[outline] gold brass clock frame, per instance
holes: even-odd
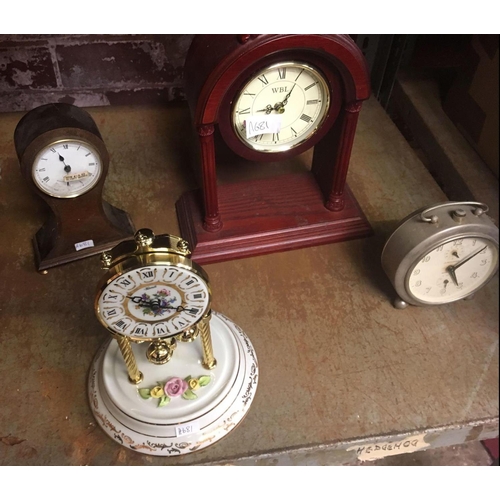
[[[102,192],[109,165],[109,154],[96,124],[88,112],[74,105],[62,103],[55,103],[37,107],[25,114],[16,127],[14,141],[22,173],[31,188],[48,205],[50,212],[47,220],[33,237],[36,269],[44,274],[50,268],[101,253],[134,234],[134,227],[128,214],[103,199]],[[52,174],[44,178],[40,173],[44,168],[38,168],[42,159],[47,164],[51,164]],[[93,172],[89,172],[87,156],[93,160],[92,165]],[[74,162],[69,162],[65,153],[73,154]],[[66,192],[57,187],[67,185]],[[57,164],[57,178],[53,170]]]
[[[258,363],[252,344],[242,329],[222,314],[211,310],[212,294],[208,276],[204,269],[190,259],[190,249],[186,240],[169,234],[155,236],[152,230],[144,228],[136,232],[134,237],[101,254],[102,265],[106,272],[98,283],[95,304],[96,316],[111,335],[98,352],[89,371],[88,390],[91,411],[104,432],[119,444],[132,450],[151,455],[172,456],[194,452],[213,444],[233,430],[247,414],[254,397],[258,380]]]
[[[441,203],[416,210],[401,221],[386,242],[381,255],[381,265],[398,295],[394,302],[394,307],[402,310],[410,304],[416,306],[430,306],[443,305],[463,299],[471,299],[477,291],[487,284],[498,271],[499,257],[499,229],[487,214],[488,206],[482,203],[473,201]]]
[[[141,343],[146,341],[143,336],[123,335],[109,327],[107,323],[103,321],[100,309],[99,299],[107,285],[115,278],[135,269],[167,262],[172,265],[188,269],[198,275],[207,285],[209,296],[208,302],[199,322],[178,334],[169,334],[150,339],[150,344],[146,352],[147,359],[154,364],[161,365],[166,363],[170,360],[177,345],[177,341],[186,342],[192,342],[200,335],[203,348],[203,355],[202,366],[207,369],[214,369],[217,363],[213,353],[210,332],[211,306],[211,292],[207,275],[201,267],[189,259],[190,252],[188,243],[180,237],[166,234],[156,237],[150,229],[142,229],[137,231],[133,240],[124,241],[108,252],[104,252],[101,257],[102,267],[108,271],[101,279],[95,305],[98,319],[112,334],[117,341],[128,371],[129,378],[132,383],[138,384],[144,379],[138,368],[130,343],[137,342]]]

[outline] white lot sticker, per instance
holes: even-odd
[[[249,138],[258,135],[270,133],[279,133],[281,129],[281,115],[269,115],[267,116],[251,116],[245,120],[246,126],[246,137]]]
[[[77,251],[87,248],[94,247],[94,243],[93,240],[88,240],[74,244]]]
[[[410,453],[424,449],[431,445],[424,440],[426,434],[420,434],[418,435],[408,436],[407,438],[396,441],[382,441],[375,443],[365,445],[361,444],[350,447],[345,451],[355,451],[359,461],[369,461],[376,460],[390,456],[402,454],[406,453]]]
[[[176,437],[179,437],[187,435],[192,434],[199,431],[200,430],[199,423],[195,422],[194,423],[182,425],[180,426],[176,426],[175,431],[176,429]]]

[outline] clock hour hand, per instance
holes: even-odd
[[[71,171],[71,167],[65,163],[65,159],[58,153],[57,153],[61,162],[63,162],[64,166],[64,170],[69,173]]]
[[[448,266],[446,270],[448,271],[452,278],[456,286],[459,286],[458,280],[455,271],[455,267],[450,265],[451,266]]]
[[[174,310],[177,312],[187,311],[188,312],[192,312],[192,309],[184,308],[182,305],[178,306],[163,305],[160,299],[146,300],[139,296],[127,296],[131,301],[141,307],[146,307],[152,309],[161,309]]]
[[[256,112],[261,112],[265,111],[267,113],[265,114],[270,114],[273,110],[274,109],[271,105],[267,105],[266,108],[255,111]]]

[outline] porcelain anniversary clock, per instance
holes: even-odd
[[[387,241],[382,253],[382,266],[399,296],[394,302],[395,308],[404,308],[409,304],[420,306],[440,305],[471,297],[495,275],[498,269],[499,247],[499,232],[493,221],[487,216],[488,207],[482,203],[472,202],[448,202],[417,210],[403,220]]]
[[[37,270],[44,272],[49,268],[99,253],[133,234],[133,226],[127,213],[102,200],[102,191],[109,164],[109,155],[94,120],[86,111],[70,104],[57,103],[38,107],[27,113],[20,121],[15,131],[14,139],[23,174],[30,185],[51,209],[48,220],[36,234],[33,240]]]
[[[195,259],[200,262],[212,262],[339,241],[371,234],[371,228],[346,183],[346,179],[357,121],[362,102],[370,96],[369,74],[363,54],[348,35],[195,35],[185,62],[186,93],[199,143],[199,164],[202,182],[200,191],[187,193],[179,199],[176,206],[182,235],[193,243]],[[300,155],[314,148],[313,153],[302,171],[217,185],[217,167],[223,164],[233,169],[236,177],[242,162],[258,165],[267,163],[267,171],[273,171],[275,162],[285,166]],[[227,155],[231,151],[234,159]]]
[[[150,229],[140,229],[133,240],[124,241],[102,256],[103,267],[108,270],[99,283],[95,303],[96,314],[100,322],[111,334],[112,338],[104,344],[94,360],[89,377],[89,396],[93,414],[105,432],[121,445],[146,454],[167,456],[188,453],[201,449],[221,439],[241,421],[248,411],[256,390],[258,374],[257,360],[251,343],[242,330],[228,318],[211,310],[211,289],[206,272],[189,258],[190,252],[187,242],[179,237],[168,235],[155,236]]]

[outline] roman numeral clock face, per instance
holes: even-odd
[[[232,123],[237,136],[250,148],[265,152],[276,152],[285,151],[299,145],[316,132],[327,116],[330,100],[328,85],[319,71],[307,65],[300,63],[286,62],[268,67],[250,79],[235,99],[232,111]]]
[[[172,336],[189,329],[203,317],[209,306],[209,291],[205,281],[191,271],[171,265],[164,266],[153,265],[127,272],[112,280],[101,293],[98,299],[98,318],[108,329],[125,336],[141,340]]]
[[[76,197],[90,190],[98,181],[102,172],[101,160],[96,150],[90,145],[84,142],[76,140],[61,140],[44,148],[36,157],[33,164],[32,174],[34,182],[39,189],[48,195],[59,198],[71,198]]]

